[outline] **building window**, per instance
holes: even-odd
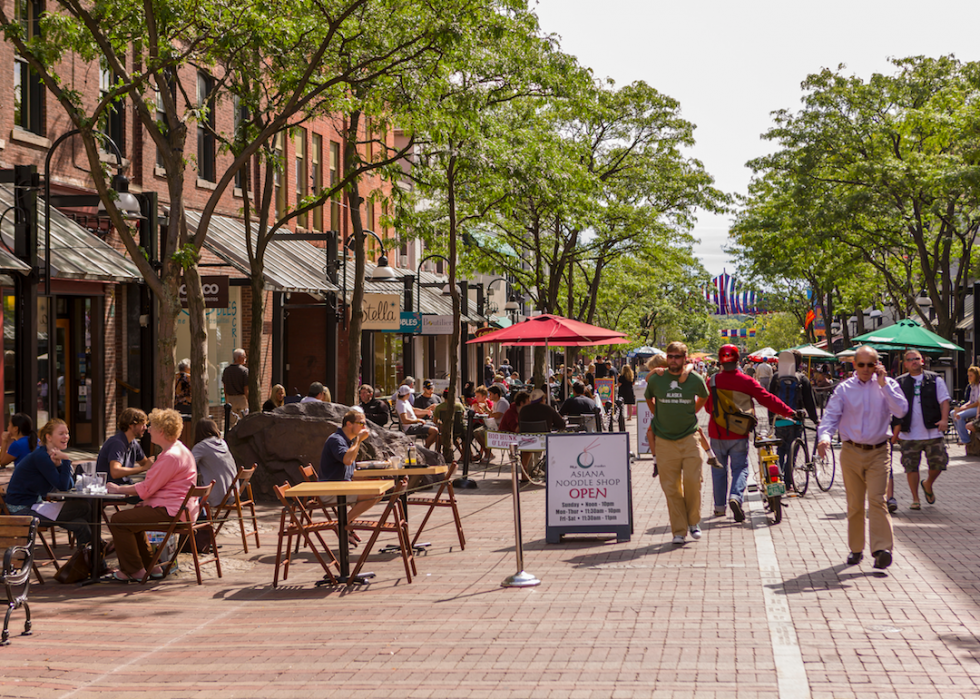
[[[247,107],[241,104],[241,99],[236,94],[233,98],[234,120],[234,128],[235,138],[238,143],[243,143],[245,139],[244,129],[249,116]],[[235,174],[234,185],[236,189],[243,190],[246,179],[245,174],[248,166],[246,162]]]
[[[329,186],[334,187],[339,180],[340,154],[340,144],[333,142],[330,143],[329,167]],[[338,191],[330,200],[330,224],[331,230],[339,232],[341,227],[341,204],[340,195]]]
[[[27,61],[19,55],[14,56],[14,123],[18,128],[43,136],[43,123],[42,116],[44,97],[44,87],[39,75],[31,69]],[[41,0],[15,0],[15,21],[21,24],[25,41],[40,36],[39,21],[41,13]]]
[[[120,99],[108,104],[100,120],[100,130],[108,136],[114,142],[121,152],[125,151],[122,103]],[[100,72],[100,101],[106,97],[116,82],[115,76],[109,68],[103,67]],[[104,152],[112,152],[107,144],[101,144]]]
[[[216,178],[215,119],[215,82],[213,78],[203,73],[198,73],[198,84],[197,105],[199,110],[197,135],[198,139],[198,174],[201,179],[210,182],[215,182]]]
[[[318,134],[312,134],[312,145],[311,160],[312,172],[311,176],[312,182],[312,194],[316,196],[320,195],[323,189],[322,148],[322,136]],[[323,206],[317,206],[312,211],[313,225],[313,229],[317,231],[323,231]]]
[[[307,195],[307,191],[308,187],[307,182],[306,141],[307,131],[303,128],[298,128],[295,137],[295,197],[297,210],[302,206],[302,201]],[[308,216],[305,211],[297,216],[297,225],[307,229],[308,223]]]
[[[274,215],[276,221],[280,220],[286,207],[286,189],[283,182],[284,140],[282,132],[276,133],[274,144],[274,158],[275,162],[273,175]]]

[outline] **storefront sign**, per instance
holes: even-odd
[[[203,276],[201,279],[202,289],[206,308],[227,308],[229,304],[229,280],[227,276]],[[178,292],[182,307],[187,308],[188,306],[186,288],[186,284],[181,284]]]
[[[453,334],[455,326],[452,315],[422,315],[422,324],[421,335],[449,335]]]
[[[396,294],[365,294],[362,309],[362,330],[391,331],[398,332],[400,328],[400,296]]]
[[[489,327],[483,327],[476,330],[473,334],[474,338],[478,338],[488,334],[496,331],[496,329]]]
[[[546,539],[548,543],[559,543],[563,535],[571,533],[615,533],[618,542],[629,541],[632,531],[632,509],[630,475],[629,435],[625,433],[581,433],[577,434],[549,434],[546,439],[547,469],[547,504]]]
[[[384,332],[395,332],[405,334],[415,335],[420,333],[421,325],[421,314],[413,312],[406,312],[402,311],[400,314],[399,327],[395,330],[384,330]]]

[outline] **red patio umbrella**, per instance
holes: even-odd
[[[466,344],[489,343],[498,343],[509,346],[587,346],[625,344],[629,342],[623,333],[607,329],[555,315],[545,314],[528,318],[524,321],[470,340]]]

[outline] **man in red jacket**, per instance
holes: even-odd
[[[712,449],[720,464],[720,468],[713,468],[712,473],[715,516],[723,516],[725,512],[726,493],[728,489],[728,467],[730,463],[732,478],[728,500],[735,522],[741,522],[745,520],[742,504],[748,473],[748,434],[738,434],[725,428],[714,419],[714,401],[716,392],[729,399],[744,412],[755,414],[753,399],[769,410],[785,417],[792,417],[795,413],[789,406],[763,388],[755,379],[741,372],[738,367],[739,353],[737,346],[729,344],[721,347],[718,356],[722,371],[712,377],[709,383],[709,396],[705,409],[709,416],[709,435]]]

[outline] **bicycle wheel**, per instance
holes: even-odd
[[[544,485],[546,477],[546,462],[543,452],[531,452],[531,456],[525,469],[529,478],[531,483],[537,485]]]
[[[814,459],[814,476],[817,484],[821,491],[828,492],[832,486],[834,481],[836,469],[836,456],[832,446],[828,446],[827,455],[824,459],[815,454]]]
[[[780,524],[782,516],[781,495],[768,498],[768,501],[770,510],[774,516],[773,524]]]
[[[797,438],[792,444],[791,453],[791,465],[794,491],[801,497],[805,495],[808,489],[809,477],[808,463],[809,459],[808,450],[805,442],[801,439]]]

